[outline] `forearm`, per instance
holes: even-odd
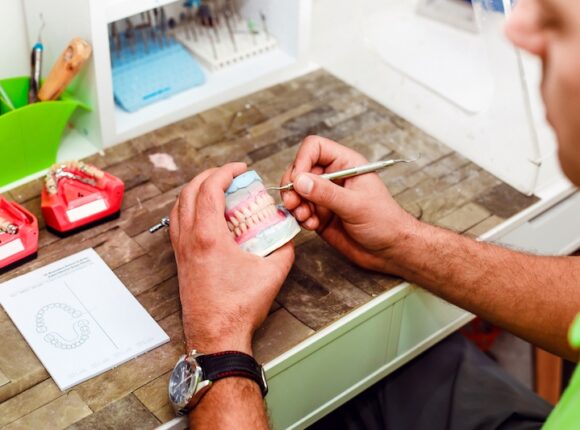
[[[474,241],[443,229],[417,223],[416,228],[404,236],[395,253],[387,258],[387,271],[397,274],[427,289],[450,302],[471,312],[541,347],[574,361],[577,357],[568,346],[566,335],[573,318],[580,310],[580,259],[572,257],[543,257],[524,254],[493,245]]]
[[[268,419],[263,399],[259,387],[255,382],[245,378],[230,377],[215,382],[197,406],[189,415],[189,427],[195,429],[268,429]]]
[[[237,377],[227,377],[214,382],[207,392],[189,415],[190,429],[233,429],[248,428],[261,430],[269,428],[267,413],[263,397],[260,388],[257,383],[247,378]],[[198,329],[200,324],[196,326],[184,313],[184,332],[188,351],[195,350],[208,354],[224,351],[238,351],[249,355],[253,355],[251,344],[252,340],[252,333],[238,325],[238,333],[229,333],[210,334],[208,329],[202,334]]]

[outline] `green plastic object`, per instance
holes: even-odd
[[[544,430],[574,430],[578,429],[580,421],[580,366],[577,366],[569,384],[555,408],[542,428]],[[568,338],[573,349],[578,349],[580,346],[580,314],[578,314],[569,330]]]
[[[56,162],[62,135],[73,112],[79,107],[90,111],[89,107],[65,92],[58,101],[51,101],[28,104],[29,77],[23,77],[0,80],[0,83],[16,109],[11,110],[5,100],[0,95],[0,187],[43,170],[49,167]]]
[[[568,334],[568,338],[570,346],[576,350],[580,349],[580,314],[578,314],[575,319],[569,330]]]

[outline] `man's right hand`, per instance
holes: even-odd
[[[294,182],[294,191],[284,191],[282,197],[285,205],[305,229],[316,231],[321,237],[347,257],[362,267],[385,272],[393,272],[388,256],[400,241],[405,240],[405,236],[418,227],[419,223],[396,203],[377,174],[366,174],[334,182],[318,177],[323,173],[328,173],[368,163],[362,155],[331,140],[316,136],[309,136],[304,140],[297,153],[294,163],[286,171],[281,183]]]

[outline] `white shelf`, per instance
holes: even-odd
[[[63,134],[63,135],[57,156],[57,161],[61,162],[63,161],[76,160],[84,158],[94,154],[101,150],[90,141],[76,130],[74,129],[70,129]]]
[[[204,85],[196,87],[145,107],[135,112],[129,113],[115,105],[115,112],[116,134],[119,142],[126,140],[168,124],[221,103],[247,94],[273,84],[286,78],[288,73],[297,72],[293,68],[297,63],[297,59],[278,48],[216,72],[210,72],[204,68],[207,80]]]
[[[66,158],[77,158],[109,147],[215,106],[294,77],[308,70],[307,48],[309,35],[310,0],[290,0],[282,2],[273,2],[269,0],[237,0],[241,17],[253,20],[260,29],[261,13],[267,17],[267,27],[277,47],[214,72],[206,70],[207,83],[145,107],[133,113],[125,112],[114,104],[108,23],[120,20],[119,29],[123,31],[124,19],[164,5],[167,16],[180,21],[179,16],[183,11],[182,0],[71,0],[23,0],[26,15],[29,40],[35,40],[41,13],[46,24],[42,39],[46,46],[45,59],[46,64],[52,64],[63,48],[74,36],[83,37],[93,45],[92,59],[70,88],[74,95],[92,108],[91,112],[79,113],[71,122],[76,129],[80,130],[93,147],[82,144],[73,145],[74,152],[63,149]],[[68,20],[70,16],[76,17],[73,21]],[[62,9],[67,11],[66,16],[62,14]]]
[[[131,0],[109,0],[105,2],[105,14],[107,23],[109,23],[123,19],[151,9],[167,5],[168,4],[177,2],[174,0],[141,0],[137,1]]]

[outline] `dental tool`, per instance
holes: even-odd
[[[402,163],[410,163],[418,160],[418,158],[410,160],[401,159],[385,160],[371,163],[330,173],[320,175],[323,179],[333,180],[342,179],[361,175],[380,171],[395,164]],[[286,191],[294,189],[294,183],[289,183],[281,186],[272,186],[265,188],[268,190],[275,190]]]
[[[155,233],[157,231],[169,226],[170,222],[169,217],[165,217],[161,219],[159,223],[153,226],[147,230],[151,233]]]
[[[266,36],[267,41],[268,40],[270,39],[270,35],[267,24],[266,16],[264,12],[262,11],[260,11],[260,16],[263,30]]]
[[[41,24],[37,41],[33,47],[31,54],[31,73],[28,97],[29,104],[36,103],[38,100],[38,93],[40,89],[40,85],[42,62],[44,47],[42,43],[42,33],[45,26],[45,22],[42,14],[40,14]]]
[[[414,162],[421,158],[421,156],[417,157],[417,158],[408,160],[404,159],[385,160],[355,167],[335,172],[319,175],[322,177],[329,180],[342,179],[361,175],[363,174],[377,172],[395,164],[402,163],[409,163]],[[170,221],[169,217],[165,217],[160,220],[161,221],[147,230],[151,233],[154,233],[170,225]],[[293,183],[289,183],[282,186],[276,186],[266,187],[265,190],[293,190]]]
[[[224,12],[225,23],[227,28],[230,39],[232,43],[233,48],[236,53],[238,52],[237,44],[235,38],[235,37],[230,20],[233,16],[233,13],[228,9],[227,8]]]

